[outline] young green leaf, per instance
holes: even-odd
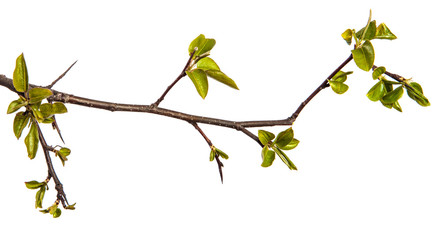
[[[263,145],[266,145],[275,138],[275,135],[273,133],[263,130],[258,130],[258,137],[260,141]]]
[[[75,210],[75,207],[76,203],[74,203],[74,204],[66,206],[65,209],[71,210]]]
[[[61,209],[57,207],[55,211],[52,213],[53,217],[53,218],[57,218],[60,217],[61,213],[62,213]]]
[[[361,40],[371,40],[375,37],[376,33],[376,21],[374,20],[368,24],[368,26],[363,28],[356,33],[356,37]],[[362,36],[364,33],[365,30],[365,34],[366,35]],[[365,29],[365,28],[367,28],[366,32]]]
[[[261,153],[262,159],[263,161],[261,165],[263,167],[267,167],[271,166],[275,158],[275,152],[273,150],[269,150],[268,146],[264,146]]]
[[[388,93],[384,96],[382,98],[383,103],[388,104],[393,104],[399,100],[402,96],[404,91],[403,90],[403,86],[400,86],[398,87],[392,91]]]
[[[381,67],[377,67],[377,68],[373,70],[372,76],[373,80],[375,80],[379,78],[380,76],[386,72],[386,68],[382,66]]]
[[[14,119],[13,125],[13,129],[14,133],[18,140],[20,138],[23,131],[29,122],[30,118],[30,114],[27,112],[21,112],[17,113]]]
[[[202,34],[201,34],[191,42],[188,49],[189,53],[189,57],[191,55],[195,48],[199,48],[199,47],[204,40],[205,40],[205,36]],[[196,56],[196,54],[194,54],[194,59]],[[198,52],[198,49],[197,50]]]
[[[289,168],[291,170],[297,170],[296,166],[293,163],[283,151],[277,147],[274,147],[272,148],[275,152],[280,158]]]
[[[61,161],[63,166],[65,166],[65,161],[69,160],[67,158],[67,156],[69,156],[71,152],[72,151],[68,148],[61,148],[60,150],[56,151],[56,156],[58,156],[59,157]]]
[[[28,89],[28,74],[26,64],[23,53],[18,57],[17,56],[15,69],[13,75],[13,85],[16,91],[19,92],[26,92]]]
[[[430,103],[428,99],[424,96],[422,88],[419,84],[415,82],[411,82],[409,85],[409,86],[410,87],[406,86],[407,91],[407,95],[412,99],[422,106],[430,106]]]
[[[368,41],[368,40],[364,42],[360,48],[357,48],[351,51],[355,62],[357,66],[361,69],[365,71],[369,71],[373,65],[374,64],[375,54],[374,49],[370,41]]]
[[[29,102],[30,104],[34,104],[40,102],[48,97],[52,95],[52,91],[50,89],[44,88],[33,88],[29,90]]]
[[[226,159],[226,161],[229,157],[226,153],[221,150],[217,148],[215,148],[216,153],[224,159]]]
[[[381,23],[376,29],[376,33],[375,38],[378,39],[385,39],[392,40],[397,39],[397,38],[384,23]]]
[[[9,104],[7,111],[7,115],[8,114],[12,113],[18,110],[22,107],[27,105],[27,102],[25,101],[21,98],[18,99],[13,101]]]
[[[215,158],[215,154],[216,154],[215,150],[211,149],[210,156],[210,161],[213,161]]]
[[[283,147],[281,147],[281,150],[291,150],[295,148],[296,148],[300,141],[294,138],[290,141],[290,143]]]
[[[346,41],[348,45],[351,45],[353,35],[353,31],[350,29],[348,29],[341,34],[342,38]]]
[[[67,109],[65,105],[63,103],[59,102],[56,102],[52,104],[53,113],[56,114],[60,114],[67,113]]]
[[[289,144],[292,140],[294,135],[293,129],[291,127],[283,131],[278,134],[275,140],[275,144],[280,148],[284,147]]]
[[[41,187],[46,185],[45,182],[39,182],[34,180],[34,181],[25,182],[26,187],[29,189],[36,189],[41,188]]]
[[[205,40],[201,42],[195,55],[198,56],[200,56],[208,52],[214,47],[216,43],[215,39],[211,39],[207,38]]]
[[[234,81],[229,77],[222,72],[221,71],[211,70],[207,70],[206,72],[208,76],[230,87],[235,89],[239,90],[239,89]]]
[[[368,98],[372,101],[378,101],[384,96],[386,91],[385,86],[383,81],[378,81],[378,83],[377,83],[369,90],[367,94],[366,94]]]
[[[353,73],[353,71],[346,72],[340,71],[334,76],[333,76],[331,80],[336,82],[340,82],[342,83],[346,81],[347,80],[347,76]]]
[[[28,157],[31,159],[35,158],[38,148],[39,141],[37,125],[34,121],[31,125],[30,131],[29,132],[24,141],[25,141],[26,149],[27,147]]]
[[[42,208],[42,204],[44,197],[46,189],[46,185],[42,186],[41,186],[39,191],[37,191],[36,196],[35,208]]]
[[[199,69],[195,69],[191,71],[186,71],[186,73],[192,81],[196,89],[199,94],[203,99],[206,97],[208,90],[208,82],[206,73],[203,70]]]
[[[402,109],[399,103],[400,102],[395,102],[392,106],[394,109],[400,112],[402,112]]]
[[[210,70],[220,71],[220,69],[219,67],[214,60],[208,57],[205,57],[203,58],[197,62],[197,68],[201,69],[205,71]]]
[[[333,91],[338,94],[342,94],[346,92],[349,88],[345,83],[334,81],[329,81],[329,83]]]

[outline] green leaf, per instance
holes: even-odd
[[[346,41],[348,45],[351,45],[353,35],[353,31],[350,29],[348,29],[341,34],[342,38]]]
[[[275,135],[273,133],[263,130],[258,130],[258,137],[260,141],[263,145],[266,145],[275,138]]]
[[[14,119],[13,125],[13,129],[14,133],[18,140],[20,138],[23,131],[26,126],[29,122],[30,118],[30,114],[27,112],[20,112],[18,113],[17,113]]]
[[[67,113],[67,109],[65,105],[63,103],[59,102],[56,102],[52,104],[53,113],[56,114],[60,114]]]
[[[25,144],[27,149],[28,155],[29,158],[31,159],[35,158],[38,148],[39,141],[37,125],[34,121],[32,124],[29,132],[25,139]]]
[[[353,73],[353,71],[346,72],[340,71],[334,76],[333,76],[331,80],[336,82],[340,82],[342,83],[346,81],[347,80],[347,76]]]
[[[188,51],[189,51],[189,56],[191,55],[195,48],[195,47],[198,48],[205,39],[205,36],[202,34],[201,34],[190,43]],[[196,54],[196,52],[194,56],[195,58]]]
[[[294,138],[290,141],[290,143],[283,147],[280,148],[283,150],[291,150],[297,147],[300,141]]]
[[[21,98],[18,99],[13,101],[9,104],[7,111],[7,114],[10,114],[18,110],[22,107],[27,105],[27,102],[25,101]]]
[[[65,209],[71,210],[75,210],[75,207],[76,203],[75,203],[71,205],[68,205]]]
[[[366,32],[365,29],[367,26],[363,28],[356,33],[356,37],[361,40],[373,40],[371,39],[375,38],[376,32],[376,20],[372,20],[368,25]],[[365,30],[365,34],[366,35],[362,36],[364,32]]]
[[[368,92],[367,94],[366,94],[368,98],[372,101],[378,101],[384,96],[386,91],[385,86],[383,81],[380,81],[374,85]]]
[[[56,209],[52,215],[53,215],[53,218],[56,218],[60,217],[60,216],[62,212],[60,208],[56,208]]]
[[[215,154],[216,154],[215,150],[211,149],[210,156],[210,161],[213,161],[215,158]]]
[[[221,71],[211,70],[207,70],[206,72],[208,76],[230,87],[235,89],[239,90],[239,89],[234,81],[229,77],[222,72]]]
[[[402,109],[400,105],[399,106],[399,102],[395,102],[392,106],[394,109],[400,112],[402,112]]]
[[[284,163],[288,166],[290,170],[297,170],[296,166],[293,163],[283,151],[277,147],[274,147],[272,148]]]
[[[46,185],[45,182],[39,182],[34,180],[34,181],[25,182],[26,187],[29,189],[36,189],[41,188],[41,187]]]
[[[214,47],[216,43],[215,39],[210,39],[206,38],[205,40],[201,42],[196,53],[196,56],[200,56],[208,52]]]
[[[374,49],[370,41],[369,42],[368,40],[363,43],[361,47],[356,49],[352,50],[353,57],[356,64],[359,68],[365,71],[369,71],[372,67],[374,63],[375,55]]]
[[[17,57],[16,62],[16,66],[13,75],[13,85],[16,91],[19,92],[26,92],[28,89],[28,74],[26,64],[23,53],[21,55]]]
[[[386,68],[382,66],[381,67],[377,67],[377,68],[373,70],[372,76],[373,80],[375,80],[379,78],[380,76],[386,72]]]
[[[403,91],[403,86],[400,86],[398,87],[392,91],[388,93],[384,96],[382,98],[382,102],[386,104],[392,104],[396,102],[402,97],[404,90]]]
[[[378,39],[385,39],[392,40],[397,39],[397,38],[384,23],[381,23],[376,29],[376,33],[375,38]]]
[[[33,88],[29,90],[29,102],[30,104],[34,104],[40,102],[48,97],[52,95],[52,91],[50,89],[44,88]]]
[[[197,68],[201,69],[205,71],[210,70],[220,71],[220,69],[213,59],[212,59],[208,57],[205,57],[203,58],[197,62]]]
[[[293,129],[291,127],[283,131],[278,134],[275,140],[275,144],[280,148],[284,147],[289,144],[292,140],[294,135]]]
[[[410,87],[406,86],[407,91],[407,95],[412,99],[422,106],[429,106],[431,105],[428,99],[424,96],[422,87],[418,83],[414,82],[410,82],[409,86]]]
[[[71,152],[72,151],[68,148],[61,148],[60,150],[56,151],[56,156],[58,156],[59,157],[61,161],[63,166],[65,166],[65,161],[69,160],[67,158],[67,156],[69,156]]]
[[[346,92],[349,88],[345,83],[334,81],[329,81],[329,83],[333,91],[338,94],[342,94]]]
[[[37,191],[36,196],[35,208],[42,208],[42,204],[44,197],[46,189],[46,185],[42,186],[41,186],[39,191]]]
[[[206,97],[208,90],[208,82],[206,73],[203,70],[199,69],[195,69],[191,71],[186,71],[186,73],[192,81],[195,86],[196,89],[199,94],[203,99]]]
[[[263,161],[261,165],[263,167],[267,167],[271,166],[275,158],[275,152],[273,150],[269,150],[268,146],[264,146],[261,153],[262,159]]]
[[[226,159],[226,161],[229,157],[226,153],[221,150],[217,148],[215,148],[216,153],[224,159]]]

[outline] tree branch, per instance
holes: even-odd
[[[47,179],[50,180],[51,178],[53,179],[55,184],[55,188],[57,192],[57,200],[59,200],[62,204],[65,209],[69,204],[67,200],[66,195],[63,189],[63,186],[57,175],[53,166],[49,151],[53,149],[53,148],[48,145],[44,137],[40,127],[38,123],[36,123],[36,124],[38,131],[39,140],[45,155],[46,162],[48,169],[48,175]]]

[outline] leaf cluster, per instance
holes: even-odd
[[[285,154],[284,150],[291,150],[297,147],[300,141],[294,138],[294,133],[292,128],[288,128],[277,135],[275,140],[275,136],[273,133],[263,130],[258,130],[258,135],[259,141],[264,145],[261,152],[262,162],[261,167],[268,167],[272,165],[274,161],[276,155],[285,163],[290,170],[297,170],[297,168],[287,155]]]
[[[186,70],[186,73],[189,77],[193,83],[198,93],[204,100],[207,95],[208,91],[208,77],[218,81],[234,89],[239,90],[239,89],[235,82],[223,72],[221,70],[217,64],[213,59],[208,57],[210,54],[210,50],[214,47],[216,43],[215,39],[205,38],[204,34],[201,34],[191,42],[189,46],[189,55],[192,56],[192,62]]]
[[[16,100],[12,101],[9,105],[7,110],[7,114],[11,114],[23,108],[25,110],[16,113],[13,124],[13,132],[17,139],[20,139],[25,128],[28,126],[29,130],[24,140],[29,159],[34,159],[37,153],[42,135],[40,131],[39,124],[55,124],[55,115],[66,113],[67,109],[63,103],[57,102],[42,102],[53,94],[51,90],[47,88],[39,88],[41,87],[30,88],[28,73],[23,53],[16,60],[16,65],[13,76],[13,86],[20,97]],[[42,204],[46,191],[48,188],[47,184],[51,177],[51,174],[44,182],[33,181],[25,182],[26,187],[30,189],[37,189],[35,205],[36,208],[42,208]],[[70,149],[65,147],[57,147],[43,146],[45,151],[52,151],[61,161],[64,166],[70,153]],[[44,213],[50,213],[55,219],[61,215],[61,209],[58,207],[59,199],[57,199],[53,206],[40,211]],[[75,204],[64,207],[67,209],[75,209]]]

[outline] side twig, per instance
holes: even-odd
[[[168,87],[158,100],[154,103],[153,102],[152,107],[156,108],[164,99],[167,94],[174,86],[180,79],[186,76],[186,72],[192,62],[193,57],[195,52],[195,49],[191,54],[185,66],[180,74],[171,85],[168,86]]]
[[[211,149],[215,147],[214,146],[210,139],[209,139],[198,125],[197,123],[193,122],[188,122],[192,125],[193,125],[206,141]],[[215,158],[217,162],[220,176],[221,180],[222,184],[223,182],[223,174],[222,169],[224,166],[220,159],[218,154],[215,154]]]

